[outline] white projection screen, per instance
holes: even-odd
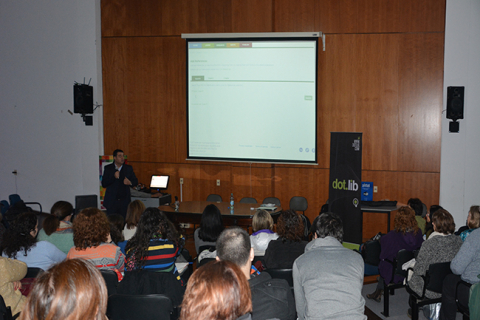
[[[310,36],[286,37],[273,36],[269,37],[244,34],[234,37],[230,34],[213,35],[182,35],[186,40],[187,56],[187,159],[196,160],[316,164],[317,90],[318,33],[310,33]]]

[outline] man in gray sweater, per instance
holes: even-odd
[[[311,230],[314,234],[314,240],[306,246],[305,253],[295,260],[293,267],[293,276],[296,307],[298,319],[338,319],[363,320],[368,319],[364,314],[365,301],[361,294],[364,274],[364,263],[361,255],[342,246],[343,236],[343,223],[339,216],[333,213],[323,213],[313,221]]]

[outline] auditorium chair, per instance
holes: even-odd
[[[138,295],[113,294],[108,299],[107,314],[108,320],[169,320],[176,319],[176,315],[174,315],[174,309],[171,300],[166,295],[160,294]]]
[[[220,195],[216,194],[211,194],[207,197],[206,201],[213,202],[222,202],[222,199]]]
[[[305,211],[307,210],[308,206],[308,202],[306,198],[301,196],[295,196],[290,199],[290,201],[289,206],[291,210],[297,211],[301,211],[304,213],[300,215],[300,216],[304,225],[304,240],[308,241],[309,239],[310,230],[311,224],[310,220],[305,215]]]
[[[240,203],[244,203],[257,204],[257,200],[255,198],[249,197],[245,197],[243,198],[238,202]]]
[[[283,279],[287,281],[290,287],[293,289],[293,278],[292,269],[264,269],[263,272],[267,272],[273,278],[279,279]]]
[[[110,296],[117,293],[118,279],[118,277],[116,273],[112,270],[100,270],[101,274],[105,281],[107,289],[108,295],[109,296]]]
[[[279,199],[275,197],[267,197],[263,200],[262,204],[274,204],[278,207],[281,207],[281,203]]]

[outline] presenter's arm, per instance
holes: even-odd
[[[130,170],[126,173],[126,178],[130,181],[132,186],[137,186],[138,184],[138,180],[133,170],[133,167],[129,166]]]
[[[112,167],[109,165],[104,168],[104,172],[102,178],[102,187],[106,188],[115,182],[115,173],[116,171],[114,167]]]

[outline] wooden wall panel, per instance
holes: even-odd
[[[299,0],[295,1],[285,0],[275,0],[274,15],[274,32],[293,32],[322,31],[320,30],[315,30],[315,10],[311,10],[315,7],[315,0]]]
[[[262,203],[263,199],[267,197],[273,196],[274,192],[273,189],[274,169],[271,167],[244,167],[232,166],[232,190],[236,202],[240,201],[243,197],[252,197],[256,199],[258,203]]]

